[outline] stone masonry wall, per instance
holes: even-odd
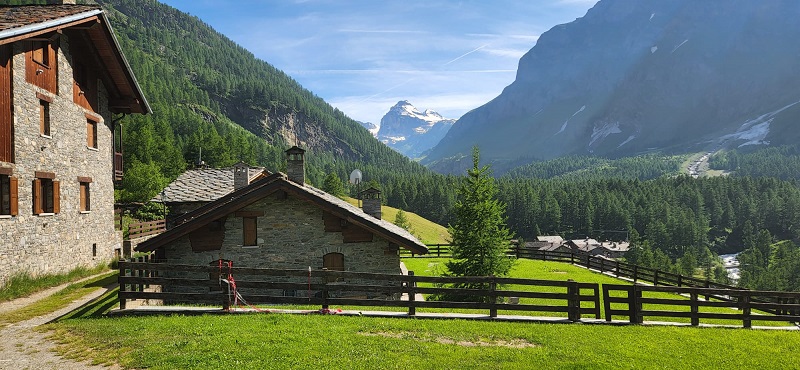
[[[187,236],[165,247],[167,262],[197,265],[206,265],[221,258],[233,261],[233,266],[296,269],[321,269],[323,265],[323,255],[333,252],[343,253],[345,271],[400,274],[400,261],[396,247],[390,246],[389,242],[375,236],[372,242],[352,243],[343,243],[342,232],[325,232],[323,221],[323,211],[307,202],[290,196],[282,200],[273,194],[243,209],[242,211],[263,211],[265,215],[257,218],[257,246],[243,246],[242,217],[228,216],[225,225],[225,236],[222,248],[215,251],[193,252]]]
[[[14,177],[19,178],[19,216],[0,216],[0,281],[1,286],[10,275],[25,272],[35,275],[49,273],[63,273],[79,266],[92,266],[110,261],[114,256],[116,249],[121,249],[121,234],[113,228],[113,191],[111,114],[108,108],[108,96],[103,83],[99,84],[99,98],[98,149],[87,147],[86,111],[72,101],[72,69],[68,37],[60,36],[57,58],[57,95],[25,82],[25,54],[18,42],[14,45],[12,62],[13,76],[12,90],[15,163],[0,162],[0,166],[12,168]],[[60,213],[48,215],[33,215],[32,186],[35,171],[55,172],[55,180],[60,182]],[[50,105],[51,134],[48,138],[39,134],[39,101],[37,92],[52,98]],[[79,212],[79,176],[93,178],[90,186],[91,212]]]

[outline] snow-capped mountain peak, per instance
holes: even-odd
[[[452,126],[455,120],[443,118],[440,114],[430,109],[421,111],[405,100],[395,104],[381,120],[380,128],[377,138],[399,152],[412,158],[418,157],[424,152],[436,145]]]

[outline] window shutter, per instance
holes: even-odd
[[[53,213],[60,213],[60,189],[59,185],[60,185],[59,181],[54,181],[52,182],[53,186]]]
[[[79,193],[80,197],[79,210],[82,211],[87,211],[86,204],[86,194],[85,183],[79,183]]]
[[[10,215],[14,216],[18,215],[18,179],[14,177],[10,177]]]
[[[42,193],[41,180],[37,178],[33,182],[33,214],[39,214],[44,213],[42,206]]]
[[[248,246],[252,246],[257,245],[257,219],[254,217],[244,217],[243,220],[243,245]]]

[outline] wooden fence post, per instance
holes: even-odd
[[[750,291],[743,290],[739,292],[740,294],[740,307],[742,311],[743,315],[743,328],[752,328],[751,310],[750,303],[751,298],[749,292]]]
[[[490,277],[489,292],[489,297],[491,305],[489,316],[493,318],[497,318],[497,297],[496,290],[497,286],[494,274]]]
[[[611,322],[612,320],[611,309],[610,295],[610,291],[606,284],[602,285],[603,293],[603,302],[606,322]]]
[[[615,263],[615,273],[616,277],[619,277],[620,275],[620,264],[618,260],[616,260]]]
[[[568,319],[573,322],[580,321],[580,308],[579,291],[577,282],[569,278],[567,287],[568,293]]]
[[[658,276],[659,270],[654,270],[653,285],[653,286],[657,286],[658,284]]]
[[[323,286],[322,297],[323,301],[322,308],[324,310],[328,310],[329,308],[328,302],[327,302],[329,297],[328,286],[328,272],[327,268],[322,268]]]
[[[408,316],[412,316],[416,314],[415,299],[415,291],[414,287],[416,286],[416,282],[410,279],[406,281],[409,301],[410,302],[408,310]],[[414,271],[408,271],[409,278],[411,278],[415,275]]]
[[[570,255],[570,260],[572,264],[575,264],[575,256],[574,252],[571,252]]]
[[[125,262],[127,262],[123,259],[121,259],[118,266],[119,270],[118,278],[119,284],[119,301],[120,309],[123,310],[126,308],[126,300],[123,296],[126,289],[126,285],[120,281],[126,275]]]
[[[643,318],[641,314],[641,301],[642,293],[638,285],[633,285],[631,290],[629,294],[629,322],[637,324],[641,324],[643,322]]]
[[[638,265],[633,265],[633,279],[634,285],[637,281],[638,275]]]
[[[698,301],[698,295],[696,291],[692,291],[690,294],[691,308],[691,325],[694,326],[698,326],[699,324],[699,319],[698,312],[699,314]]]

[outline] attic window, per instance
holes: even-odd
[[[44,41],[40,41],[34,43],[33,49],[31,54],[33,61],[45,67],[49,67],[50,55],[50,50],[49,43]]]

